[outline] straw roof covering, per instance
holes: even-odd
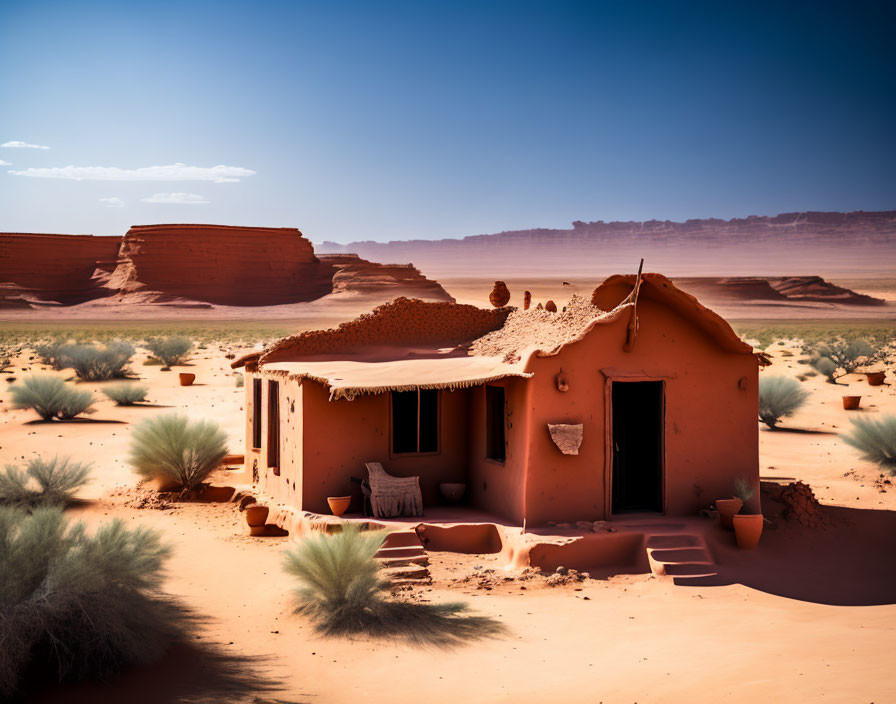
[[[435,303],[399,298],[334,329],[308,332],[284,339],[264,351],[242,357],[232,364],[234,368],[257,362],[267,372],[295,378],[312,379],[329,387],[332,398],[353,398],[359,394],[372,394],[421,388],[463,388],[507,377],[531,377],[526,368],[532,355],[552,355],[590,333],[595,328],[631,314],[635,276],[616,276],[608,279],[594,291],[591,301],[574,295],[564,310],[552,313],[542,309],[519,310],[505,307],[491,310],[451,303]],[[710,336],[721,348],[733,353],[752,354],[752,348],[736,335],[727,322],[659,274],[643,274],[640,296],[661,301]],[[768,361],[757,356],[760,365]]]

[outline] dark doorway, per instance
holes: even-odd
[[[612,408],[613,452],[612,475],[612,513],[629,512],[662,512],[663,416],[663,382],[657,381],[633,382],[612,382]]]

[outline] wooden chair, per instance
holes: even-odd
[[[387,473],[379,462],[370,462],[365,464],[369,474],[369,482],[371,493],[370,500],[374,517],[381,518],[399,516],[418,516],[423,515],[423,504],[419,480],[419,476],[411,477],[396,477]]]

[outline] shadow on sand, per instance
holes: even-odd
[[[256,704],[298,704],[311,700],[311,694],[299,699],[282,700],[275,696],[282,691],[282,685],[260,672],[271,658],[246,656],[227,653],[224,646],[181,641],[173,646],[165,657],[149,666],[128,669],[110,682],[85,681],[67,684],[32,694],[27,701],[39,704],[171,704],[187,701],[192,703],[249,702]]]
[[[888,605],[896,603],[896,511],[824,506],[827,525],[821,528],[808,528],[780,517],[780,505],[763,495],[763,514],[772,518],[777,527],[765,529],[758,548],[752,552],[737,549],[734,533],[720,530],[708,536],[713,556],[718,566],[718,575],[701,579],[695,586],[740,584],[775,595],[821,604],[847,606]]]
[[[323,635],[334,636],[355,636],[362,635],[416,645],[447,649],[452,649],[477,640],[500,636],[506,633],[506,627],[492,617],[468,614],[468,605],[460,602],[434,604],[387,601],[383,600],[372,609],[337,620],[315,619],[316,630]]]

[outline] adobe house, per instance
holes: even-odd
[[[442,481],[467,483],[466,505],[516,524],[543,525],[548,521],[607,520],[635,513],[688,515],[733,492],[734,478],[745,477],[758,489],[758,367],[768,362],[739,338],[724,320],[658,274],[644,274],[636,294],[636,276],[612,276],[595,290],[591,302],[575,298],[565,311],[482,309],[473,306],[398,299],[335,329],[302,333],[235,361],[233,367],[246,367],[246,459],[265,495],[308,512],[329,513],[326,497],[353,494],[351,512],[361,512],[360,488],[349,479],[367,476],[364,463],[376,461],[395,476],[419,476],[425,509],[443,504],[438,487]]]

